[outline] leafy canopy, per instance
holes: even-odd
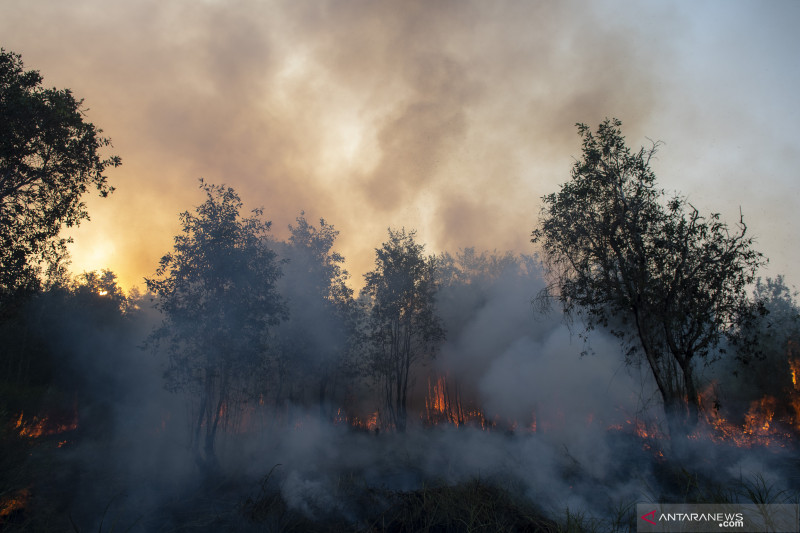
[[[62,226],[71,227],[90,217],[81,198],[92,187],[104,197],[113,191],[105,174],[106,168],[120,166],[121,160],[116,156],[104,158],[99,154],[111,141],[101,135],[102,131],[84,120],[83,100],[76,100],[70,90],[46,89],[41,86],[42,78],[37,71],[23,69],[22,56],[0,49],[0,297],[6,297],[15,291],[38,288],[42,265],[55,265],[66,253],[66,239],[58,238]]]
[[[719,346],[723,335],[732,331],[748,306],[746,287],[753,282],[757,269],[766,261],[753,247],[742,217],[732,229],[715,212],[705,217],[681,195],[668,195],[658,186],[650,164],[659,144],[633,152],[625,144],[618,119],[606,119],[594,133],[585,124],[578,124],[584,156],[572,168],[571,178],[558,192],[544,196],[539,227],[532,232],[532,241],[539,245],[550,283],[539,299],[540,303],[559,302],[568,316],[580,316],[589,328],[602,325],[627,343],[629,357],[643,351],[667,403],[696,402],[692,372],[693,358],[706,356]]]
[[[264,351],[268,328],[279,323],[285,316],[285,306],[275,287],[282,270],[275,254],[269,247],[268,234],[271,224],[260,220],[261,210],[255,210],[250,218],[239,218],[242,201],[232,188],[207,184],[201,180],[201,186],[208,199],[196,209],[196,214],[185,212],[180,215],[182,233],[176,236],[173,252],[162,257],[155,278],[146,279],[147,288],[159,296],[155,306],[165,315],[164,325],[156,332],[156,338],[169,339],[172,364],[168,376],[171,387],[180,388],[186,385],[199,385],[198,380],[203,372],[217,372],[222,369],[230,376],[250,376]]]
[[[438,342],[445,338],[445,333],[440,319],[435,312],[436,282],[435,270],[436,266],[435,258],[424,256],[424,245],[415,242],[415,231],[389,230],[389,240],[376,250],[375,269],[364,276],[366,283],[363,293],[369,296],[372,305],[370,313],[371,345],[373,375],[381,381],[389,422],[401,431],[405,430],[407,418],[407,394],[411,372],[416,364],[434,356]]]

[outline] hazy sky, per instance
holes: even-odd
[[[566,180],[580,148],[575,122],[597,125],[604,117],[620,117],[629,144],[637,148],[649,138],[664,142],[654,166],[663,187],[682,191],[703,211],[719,211],[733,224],[741,207],[759,248],[772,260],[766,275],[785,274],[791,283],[800,284],[796,228],[800,223],[800,152],[798,90],[800,78],[800,1],[718,2],[376,1],[143,0],[139,1],[57,0],[3,0],[0,4],[0,47],[22,54],[26,68],[40,69],[46,86],[69,87],[86,102],[87,117],[111,138],[124,166],[109,173],[117,190],[109,200],[89,199],[91,218],[76,233],[72,250],[74,271],[111,268],[128,287],[151,275],[179,229],[177,214],[204,201],[197,179],[234,186],[249,208],[263,206],[279,239],[302,209],[311,220],[323,217],[341,231],[338,246],[358,287],[389,227],[415,228],[430,252],[467,246],[532,252],[529,235],[537,220],[541,197]]]

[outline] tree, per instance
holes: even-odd
[[[306,399],[304,392],[310,386],[315,389],[315,399],[323,417],[332,414],[325,412],[326,404],[335,388],[337,372],[344,361],[352,335],[353,291],[346,284],[349,274],[341,267],[345,257],[332,250],[339,232],[322,218],[317,227],[308,222],[302,212],[294,225],[289,225],[290,235],[288,242],[278,244],[279,255],[286,260],[288,268],[279,282],[279,290],[287,300],[290,318],[279,326],[276,332],[278,348],[278,385],[276,399],[280,400],[286,392],[290,402],[301,402]]]
[[[478,253],[474,248],[466,248],[454,253],[444,252],[436,256],[437,299],[437,314],[441,319],[448,336],[447,343],[443,344],[438,356],[444,359],[435,366],[448,371],[433,377],[443,400],[433,412],[429,421],[436,423],[441,415],[459,425],[485,421],[470,414],[482,413],[484,407],[475,402],[477,395],[470,393],[480,377],[490,370],[496,356],[505,352],[520,342],[520,332],[532,333],[525,309],[528,305],[524,290],[542,279],[537,262],[533,256],[483,251]],[[519,418],[531,416],[531,410],[521,403],[518,413],[504,413],[504,415]],[[490,331],[490,336],[477,333]],[[482,346],[475,350],[477,341]]]
[[[0,344],[3,348],[3,356],[0,360],[0,387],[11,385],[12,390],[23,391],[31,387],[44,390],[51,386],[65,390],[79,390],[81,384],[91,377],[82,374],[83,362],[99,353],[109,355],[107,348],[123,337],[134,337],[131,318],[135,315],[133,302],[117,284],[116,275],[107,269],[100,272],[87,272],[32,294],[20,305],[18,310],[0,323]],[[119,345],[109,352],[123,351]]]
[[[285,306],[275,287],[282,270],[275,254],[268,246],[269,222],[261,222],[262,210],[255,210],[250,218],[240,218],[241,200],[232,188],[207,184],[201,180],[200,185],[208,199],[196,209],[196,215],[185,211],[181,216],[182,234],[175,237],[174,251],[162,257],[155,279],[146,279],[147,288],[158,296],[156,306],[165,316],[163,324],[154,334],[155,341],[167,340],[170,362],[166,377],[170,390],[186,390],[197,400],[193,444],[197,457],[213,467],[215,462],[214,443],[218,427],[247,397],[265,362],[269,328],[278,324],[286,316]],[[204,434],[204,458],[198,453],[202,431]]]
[[[777,397],[780,409],[792,412],[791,403],[800,391],[800,314],[797,291],[787,286],[783,277],[779,275],[775,278],[757,279],[753,290],[752,301],[757,302],[761,309],[761,313],[754,313],[741,327],[734,339],[734,348],[738,351],[733,373],[738,379],[737,396],[750,402],[761,399],[766,393]]]
[[[726,333],[730,332],[748,305],[745,288],[754,281],[756,269],[766,261],[754,249],[742,217],[732,230],[714,213],[705,218],[681,195],[668,196],[657,184],[649,164],[659,145],[633,152],[625,144],[620,121],[606,119],[593,134],[585,124],[576,125],[583,140],[583,158],[575,163],[570,180],[561,186],[561,191],[544,196],[539,225],[532,233],[532,242],[539,244],[550,284],[541,295],[541,302],[559,301],[567,316],[579,315],[589,328],[604,326],[626,343],[630,363],[635,356],[644,355],[660,393],[672,432],[686,431],[696,422],[699,404],[694,372],[698,360],[709,360]]]
[[[43,265],[54,266],[65,256],[67,239],[57,237],[63,226],[71,227],[90,217],[81,198],[93,186],[103,198],[114,190],[107,182],[106,168],[121,165],[121,159],[115,155],[104,159],[100,154],[103,148],[110,145],[110,139],[101,136],[102,131],[84,120],[83,101],[75,99],[70,90],[46,89],[41,86],[42,78],[37,71],[24,71],[20,55],[0,49],[0,302],[17,292],[38,289]]]
[[[415,232],[395,231],[389,229],[389,240],[376,250],[375,270],[365,274],[365,293],[369,295],[372,303],[370,324],[371,328],[373,371],[380,381],[389,420],[399,431],[405,431],[407,420],[407,395],[411,370],[415,364],[433,356],[438,343],[445,335],[439,319],[435,313],[435,259],[423,256],[424,246],[414,242]]]
[[[76,297],[102,302],[103,305],[94,304],[99,308],[104,306],[110,314],[114,314],[123,313],[129,309],[130,304],[123,290],[118,286],[116,274],[112,271],[104,268],[100,273],[95,271],[85,272],[77,277],[73,285],[72,291]]]

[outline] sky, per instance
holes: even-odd
[[[249,209],[261,207],[279,239],[302,210],[311,221],[323,218],[341,231],[336,247],[346,258],[352,285],[359,288],[389,227],[414,229],[429,253],[468,247],[533,253],[529,235],[537,223],[541,197],[565,182],[581,149],[575,122],[595,126],[606,117],[619,117],[629,145],[635,148],[655,140],[663,142],[653,166],[662,188],[683,193],[704,213],[720,212],[731,225],[738,221],[740,208],[759,249],[771,260],[763,276],[785,275],[789,283],[800,285],[796,229],[800,224],[800,141],[794,129],[800,121],[797,89],[800,78],[800,2],[790,1],[625,2],[621,1],[519,1],[227,0],[117,1],[3,0],[0,4],[0,47],[21,54],[26,68],[40,70],[46,86],[69,88],[84,101],[87,119],[104,130],[124,164],[107,175],[117,189],[109,199],[87,198],[91,220],[73,232],[72,271],[112,268],[125,288],[144,285],[179,231],[178,214],[204,201],[198,178],[235,187]]]

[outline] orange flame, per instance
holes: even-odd
[[[10,496],[6,496],[5,500],[0,500],[0,524],[2,524],[3,520],[14,512],[26,508],[30,495],[30,490],[26,488],[13,492]]]
[[[716,383],[713,382],[698,395],[702,409],[701,414],[701,426],[691,437],[696,438],[703,435],[717,442],[728,442],[739,447],[750,448],[754,446],[769,446],[776,445],[784,448],[792,437],[791,431],[787,431],[787,424],[774,420],[778,407],[778,401],[774,396],[766,395],[759,400],[752,401],[741,423],[734,423],[727,419],[720,411],[715,392]]]
[[[490,420],[478,405],[467,403],[463,400],[457,383],[454,387],[450,386],[447,376],[443,375],[433,379],[429,377],[428,382],[428,393],[425,399],[425,410],[420,415],[424,424],[429,425],[448,424],[460,427],[465,425],[480,428],[486,431],[500,429],[511,432],[517,432],[521,428],[534,434],[539,426],[537,419],[536,412],[532,411],[529,419],[521,421],[497,416]],[[590,416],[586,423],[591,423],[592,417]]]
[[[31,438],[37,438],[59,434],[77,429],[78,425],[77,408],[71,417],[67,418],[55,419],[46,416],[41,418],[34,416],[32,420],[26,423],[24,420],[24,412],[21,412],[15,426],[18,431],[20,436]]]
[[[446,376],[440,376],[434,380],[428,378],[428,394],[425,400],[425,412],[421,413],[422,421],[428,425],[451,424],[457,427],[465,425],[479,426],[485,430],[496,427],[496,421],[488,420],[480,408],[475,406],[464,407],[457,385],[455,391],[451,393]]]
[[[350,416],[340,407],[333,419],[334,424],[346,424],[354,428],[371,431],[375,431],[380,428],[381,424],[380,419],[380,412],[376,411],[367,416],[365,419],[358,416]]]

